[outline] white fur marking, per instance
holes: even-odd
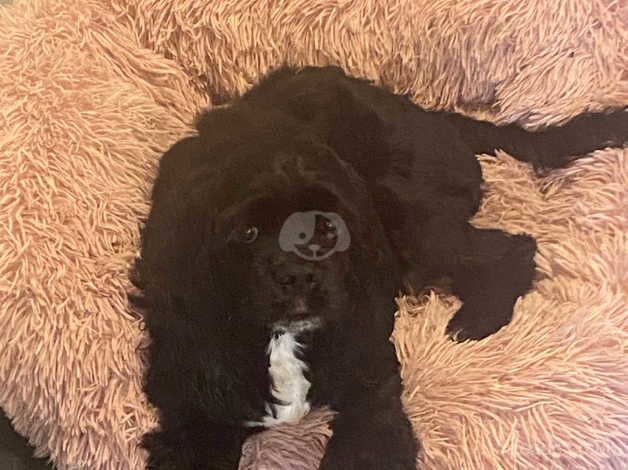
[[[270,340],[267,350],[269,358],[269,372],[271,380],[271,393],[277,403],[266,403],[266,415],[258,422],[247,422],[246,426],[261,426],[270,427],[284,422],[293,423],[297,422],[310,411],[310,404],[307,400],[307,396],[311,383],[305,378],[304,373],[309,367],[296,356],[303,346],[295,339],[299,333],[319,327],[319,321],[302,321],[288,324],[276,325]]]

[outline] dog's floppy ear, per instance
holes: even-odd
[[[140,256],[135,265],[135,282],[144,290],[145,301],[150,304],[161,304],[156,310],[171,310],[177,302],[187,282],[194,282],[199,276],[197,264],[208,242],[215,208],[213,204],[215,198],[213,194],[217,189],[211,170],[198,163],[204,158],[202,145],[198,137],[189,137],[179,141],[168,150],[161,159],[159,173],[153,189],[151,211],[142,232],[142,243]],[[197,180],[202,180],[204,184],[197,184]]]
[[[180,184],[191,172],[194,168],[201,164],[204,158],[204,153],[199,138],[195,136],[189,136],[178,141],[167,150],[162,156],[159,163],[159,171],[153,187],[152,196],[153,203],[163,197],[168,192],[177,188]]]
[[[130,272],[131,283],[137,288],[139,293],[129,294],[129,299],[137,308],[144,308],[151,303],[151,296],[148,291],[157,283],[158,274],[166,271],[159,264],[165,260],[158,254],[163,252],[173,240],[172,225],[168,224],[167,220],[169,213],[176,212],[171,206],[176,203],[176,196],[178,189],[201,154],[201,150],[198,137],[190,136],[178,141],[167,150],[160,159],[158,175],[153,185],[151,211],[141,231],[142,237],[139,257],[135,260]]]

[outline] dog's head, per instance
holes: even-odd
[[[251,196],[236,202],[217,216],[214,228],[214,248],[222,247],[215,254],[223,259],[221,276],[238,287],[231,295],[231,311],[242,319],[268,324],[283,320],[287,321],[317,316],[329,319],[337,319],[351,309],[351,293],[355,291],[357,275],[353,272],[350,247],[352,231],[359,230],[351,206],[343,203],[342,199],[329,184],[322,185],[313,180],[296,181],[279,174],[267,174],[251,180]],[[298,163],[299,157],[286,157],[286,164]]]
[[[275,126],[273,132],[241,132],[240,137],[218,141],[203,132],[210,132],[201,125],[200,135],[177,145],[164,157],[153,195],[153,208],[143,235],[142,258],[138,264],[143,281],[160,280],[151,291],[161,294],[168,290],[168,303],[190,315],[216,315],[245,326],[248,322],[265,327],[278,322],[318,317],[325,321],[337,321],[352,313],[357,299],[369,285],[368,275],[383,268],[392,272],[390,251],[364,181],[326,145],[309,136]]]

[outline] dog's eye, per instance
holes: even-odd
[[[250,225],[245,225],[238,228],[234,229],[231,233],[228,238],[229,241],[234,241],[249,244],[254,242],[257,238],[259,234],[259,230],[256,226]]]
[[[243,243],[245,243],[249,244],[254,242],[257,238],[259,233],[259,229],[257,227],[250,225],[252,226],[245,226],[242,231],[241,233],[241,237],[240,238]]]
[[[337,229],[335,225],[331,220],[327,219],[322,219],[318,225],[319,234],[320,233],[324,234],[326,238],[331,239],[335,238],[337,234]]]

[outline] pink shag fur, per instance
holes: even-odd
[[[428,106],[460,109],[501,122],[517,121],[530,126],[562,121],[584,110],[628,104],[628,7],[625,2],[601,0],[437,0],[344,1],[326,0],[262,1],[242,0],[25,0],[0,11],[0,402],[18,430],[61,469],[140,469],[146,456],[137,446],[142,433],[155,425],[155,416],[141,392],[142,364],[136,349],[147,340],[140,323],[126,307],[127,269],[137,251],[138,225],[148,210],[148,196],[158,157],[171,143],[187,133],[195,111],[206,104],[205,88],[227,96],[247,88],[265,70],[280,63],[337,63],[353,73],[380,81]],[[628,468],[628,222],[627,217],[628,149],[605,149],[540,179],[527,166],[504,154],[481,157],[488,191],[476,224],[532,233],[539,240],[539,278],[533,291],[518,303],[513,324],[481,342],[453,344],[442,333],[456,305],[456,299],[435,295],[400,299],[394,336],[406,383],[405,404],[424,447],[422,469],[547,468]],[[245,445],[241,469],[315,469],[330,433],[328,411],[318,410],[298,425],[275,428],[252,439]]]

